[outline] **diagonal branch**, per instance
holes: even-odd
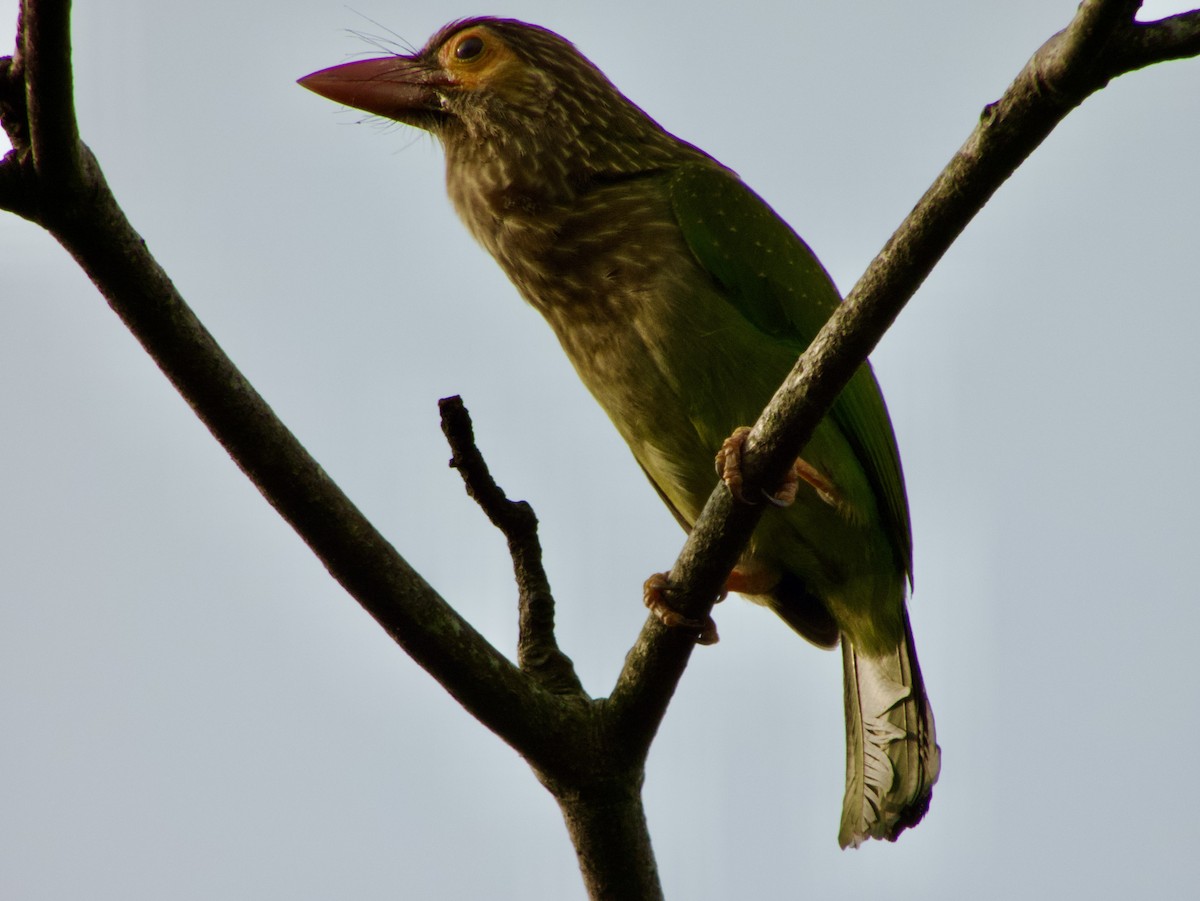
[[[834,399],[960,233],[1004,182],[1073,108],[1116,76],[1159,61],[1200,54],[1200,10],[1152,23],[1137,23],[1134,17],[1141,3],[1130,0],[1084,0],[1068,27],[1049,39],[1024,66],[1000,100],[986,107],[975,129],[868,268],[801,358],[753,428],[742,470],[747,494],[779,482]],[[763,512],[763,506],[734,505],[725,486],[717,485],[670,573],[675,607],[688,616],[705,617]],[[689,637],[671,633],[651,616],[629,654],[609,701],[619,731],[647,750],[693,648]]]
[[[44,225],[74,257],[160,368],[246,475],[323,562],[331,574],[403,648],[473,714],[534,762],[550,765],[569,749],[554,741],[565,722],[566,704],[523,674],[464,620],[420,577],[333,482],[243,376],[184,301],[117,204],[93,155],[78,139],[69,92],[71,80],[66,15],[69,6],[59,0],[25,0],[17,60],[7,61],[0,102],[14,149],[0,165],[4,205]],[[24,108],[29,118],[27,129],[12,120]],[[44,123],[43,116],[70,121]],[[65,140],[67,148],[48,146]]]

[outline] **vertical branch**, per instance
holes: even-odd
[[[567,829],[576,852],[585,886],[592,901],[660,901],[664,898],[653,852],[638,783],[630,785],[606,787],[603,792],[584,791],[566,796],[557,796]]]
[[[25,68],[25,99],[28,109],[29,137],[35,167],[41,179],[46,202],[63,202],[74,195],[82,185],[80,141],[74,107],[70,30],[70,0],[23,0],[19,25],[18,47],[14,62],[16,69]]]

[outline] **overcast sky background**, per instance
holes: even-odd
[[[763,610],[734,597],[716,611],[723,642],[695,654],[649,760],[645,797],[663,880],[670,899],[1190,897],[1200,877],[1200,787],[1191,772],[1199,736],[1197,571],[1200,187],[1200,63],[1185,60],[1121,78],[1072,114],[969,227],[874,354],[907,470],[915,538],[914,630],[943,748],[943,769],[926,822],[894,843],[841,852],[836,844],[844,765],[840,655],[815,651]],[[807,238],[845,292],[1022,63],[1073,15],[1075,0],[997,3],[511,2],[499,7],[372,0],[189,4],[78,0],[73,27],[80,126],[125,210],[203,321],[309,449],[415,567],[501,650],[515,647],[515,597],[503,541],[464,494],[437,425],[436,399],[461,392],[499,483],[539,512],[563,644],[592,694],[606,695],[644,619],[640,582],[671,564],[683,536],[541,322],[458,223],[444,195],[441,151],[422,133],[370,123],[295,86],[295,78],[373,49],[348,31],[399,35],[418,47],[448,19],[495,11],[559,30],[666,127],[732,166]],[[15,899],[578,899],[584,895],[557,808],[517,755],[468,716],[348,598],[230,462],[60,247],[28,222],[0,217],[0,896]],[[16,0],[0,0],[0,22],[15,22]]]

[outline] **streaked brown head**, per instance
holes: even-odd
[[[546,29],[514,20],[476,18],[447,24],[418,54],[353,62],[316,72],[299,80],[301,85],[325,97],[368,112],[428,130],[446,145],[448,166],[481,165],[504,158],[530,175],[552,182],[589,180],[598,174],[640,171],[701,153],[670,135],[620,92],[569,41]],[[544,185],[554,193],[562,184]]]

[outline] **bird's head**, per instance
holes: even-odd
[[[667,133],[626,97],[566,39],[544,28],[513,20],[477,18],[447,24],[418,53],[357,61],[318,71],[299,80],[299,84],[331,100],[429,131],[445,145],[450,164],[503,158],[547,175],[554,170],[569,179],[588,178],[598,173],[638,171],[698,151]]]

